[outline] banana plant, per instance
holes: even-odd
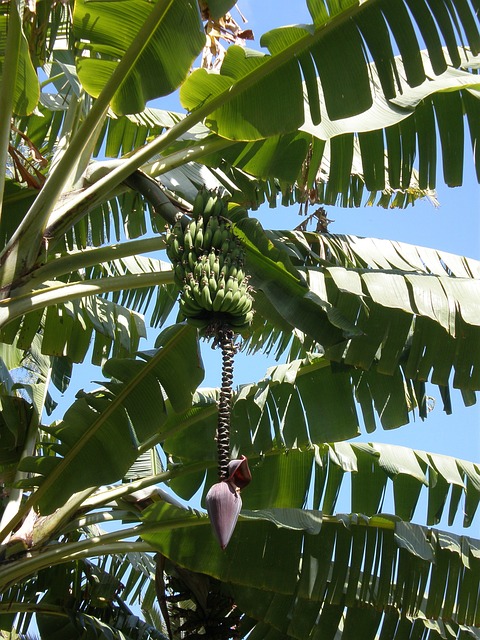
[[[216,70],[191,69],[205,45],[205,32],[225,28],[233,1],[125,0],[28,4],[13,0],[0,6],[0,373],[0,478],[3,490],[0,523],[0,633],[27,633],[34,617],[41,637],[181,638],[210,632],[208,620],[219,619],[220,637],[279,638],[478,638],[479,541],[437,529],[445,511],[450,524],[462,510],[465,529],[473,524],[480,496],[480,471],[476,463],[414,449],[351,441],[362,430],[393,429],[429,415],[429,384],[438,385],[446,413],[452,412],[451,393],[460,389],[465,405],[473,405],[480,383],[479,261],[398,242],[300,231],[268,231],[249,213],[264,203],[406,206],[423,196],[435,201],[439,155],[443,181],[451,187],[462,184],[464,151],[471,143],[475,170],[480,177],[479,8],[473,0],[307,2],[311,23],[271,30],[259,40],[266,53],[233,44]],[[229,439],[233,458],[248,457],[253,481],[242,493],[243,507],[227,548],[220,550],[204,513],[187,505],[196,493],[204,504],[217,471],[216,433],[221,390],[204,389],[197,330],[175,317],[179,289],[166,250],[165,226],[192,215],[198,191],[212,189],[231,203],[224,216],[243,253],[256,311],[250,326],[241,330],[246,354],[269,353],[279,362],[260,380],[237,389],[232,396]],[[97,390],[80,392],[61,420],[51,422],[51,384],[63,392],[87,358],[103,369]],[[145,314],[159,333],[153,349],[140,349],[146,333]],[[336,512],[339,492],[351,486],[346,514]],[[393,492],[393,514],[383,514],[385,492]],[[173,112],[169,100],[176,92],[183,111]],[[427,499],[426,513],[417,521],[422,496]],[[146,104],[164,98],[164,108]]]

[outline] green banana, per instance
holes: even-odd
[[[231,262],[229,256],[225,257],[227,258],[224,258],[223,264],[220,270],[220,274],[226,279],[228,278],[229,274],[229,270]]]
[[[187,250],[192,250],[194,246],[193,239],[189,229],[188,227],[184,234],[183,243],[184,249]]]
[[[211,230],[212,234],[212,236],[219,227],[219,221],[217,217],[212,216],[208,219],[207,223],[206,228]]]
[[[231,290],[233,294],[237,293],[239,290],[239,286],[238,282],[236,278],[230,275],[227,280],[226,287]]]
[[[185,270],[181,263],[177,262],[174,267],[174,276],[178,283],[182,286],[185,278]]]
[[[196,303],[198,304],[201,309],[203,308],[202,295],[202,291],[200,286],[198,282],[195,282],[195,283],[192,288],[192,293]]]
[[[237,291],[233,292],[231,304],[229,311],[232,315],[236,315],[237,313],[237,309],[240,304],[242,300],[242,293],[238,288]]]
[[[220,249],[222,245],[223,239],[223,223],[221,223],[216,229],[214,233],[213,234],[212,239],[211,246],[216,249]]]
[[[193,294],[189,292],[184,289],[180,301],[180,309],[183,314],[187,317],[196,316],[203,311],[203,310],[194,299]]]
[[[237,307],[237,312],[239,315],[248,313],[252,308],[252,299],[248,296],[244,296],[240,302]]]
[[[172,231],[173,235],[178,238],[180,242],[182,242],[184,233],[184,230],[181,221],[181,217],[179,217],[174,224]]]
[[[194,247],[197,251],[204,250],[204,236],[203,229],[197,227],[196,235],[195,236]]]
[[[198,218],[199,216],[203,215],[204,207],[204,195],[203,190],[200,190],[197,194],[194,201],[192,215]]]
[[[212,215],[215,205],[218,199],[218,197],[213,195],[210,195],[204,207],[203,213],[204,217]]]
[[[194,317],[198,316],[201,311],[203,310],[198,307],[199,306],[195,307],[188,302],[184,299],[181,299],[179,303],[180,312],[185,318]]]
[[[214,206],[213,215],[216,217],[220,217],[224,212],[226,207],[225,203],[222,198],[217,198],[217,200]]]
[[[218,312],[219,312],[222,306],[225,295],[225,289],[221,288],[218,288],[214,299],[212,305],[213,311]]]
[[[208,281],[208,285],[210,289],[210,293],[212,297],[212,301],[214,299],[216,292],[218,288],[218,284],[216,278],[211,275]]]
[[[224,298],[222,304],[220,308],[220,311],[224,312],[228,312],[230,308],[232,302],[233,296],[233,294],[231,290],[226,289],[225,292]]]
[[[216,255],[214,251],[210,251],[208,255],[208,261],[210,272],[211,274],[215,272],[215,266],[218,261],[217,260]]]
[[[189,232],[193,243],[193,241],[195,237],[197,228],[197,224],[195,219],[192,219],[189,223],[188,228],[188,232]]]
[[[246,329],[251,323],[253,319],[253,313],[254,312],[250,311],[245,314],[238,316],[232,316],[229,320],[229,324],[234,327],[238,329]]]
[[[210,292],[210,289],[207,280],[206,284],[202,284],[201,287],[201,291],[202,307],[207,310],[210,311],[213,309],[213,305]]]
[[[217,322],[225,322],[236,329],[241,330],[248,326],[253,316],[250,289],[243,268],[245,253],[238,239],[232,233],[231,223],[225,218],[228,208],[226,202],[216,193],[202,188],[195,197],[191,219],[183,226],[179,216],[172,228],[167,228],[165,237],[167,254],[172,262],[175,283],[181,288],[180,305],[181,316],[201,331],[211,331]]]
[[[189,251],[188,252],[188,264],[191,270],[193,271],[195,267],[197,255],[191,250]]]
[[[207,224],[204,229],[203,234],[203,243],[202,247],[204,252],[206,252],[210,251],[212,244],[212,236],[213,238],[212,230],[209,224]]]

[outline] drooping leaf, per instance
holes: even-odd
[[[227,138],[238,140],[255,140],[295,130],[307,119],[317,126],[327,114],[330,120],[341,120],[366,112],[372,107],[374,95],[380,90],[388,101],[411,87],[416,88],[424,83],[427,77],[438,76],[446,72],[447,64],[444,51],[434,21],[428,22],[418,13],[409,14],[402,2],[382,12],[376,4],[349,6],[346,20],[347,6],[343,5],[341,10],[333,4],[320,10],[321,20],[314,10],[315,21],[314,25],[298,25],[276,29],[264,35],[260,42],[270,50],[268,56],[235,47],[229,48],[219,74],[208,74],[203,68],[191,75],[180,90],[183,104],[190,112],[211,101],[213,111],[206,120],[212,130]],[[468,39],[474,56],[478,53],[479,31],[468,8],[461,17],[469,27]],[[434,69],[422,59],[421,46],[414,32],[417,21],[421,24]],[[450,31],[441,33],[453,51],[461,42],[461,37],[457,41],[452,28],[453,23],[448,20]],[[302,79],[308,96],[308,104],[304,113]],[[229,91],[228,101],[222,105],[219,96]],[[401,55],[395,59],[392,44],[397,44]],[[372,70],[368,71],[369,53],[373,58]],[[444,4],[440,3],[440,10],[445,18]],[[282,90],[287,82],[290,91]],[[454,60],[457,67],[459,53]]]
[[[197,3],[190,0],[182,0],[174,2],[161,2],[157,8],[144,0],[129,0],[120,2],[76,2],[73,19],[74,31],[82,54],[76,59],[78,74],[83,86],[92,96],[97,97],[122,59],[129,55],[130,67],[122,79],[111,105],[114,113],[121,114],[141,111],[147,101],[173,92],[185,78],[195,57],[199,54],[204,44],[204,38]],[[138,51],[134,57],[130,56],[130,46],[133,42],[137,45]],[[153,67],[157,72],[151,73]]]
[[[58,425],[48,428],[47,433],[58,442],[51,447],[54,455],[25,458],[21,468],[38,473],[26,484],[39,486],[37,502],[43,513],[49,513],[64,502],[75,492],[93,486],[114,482],[124,475],[139,455],[142,445],[148,441],[150,446],[161,439],[161,431],[169,412],[183,412],[190,406],[193,392],[203,377],[197,351],[196,332],[185,325],[173,325],[159,336],[156,351],[140,353],[138,359],[110,360],[105,364],[104,373],[112,378],[104,388],[94,392],[81,394]],[[168,397],[169,408],[165,405]]]
[[[17,115],[24,115],[32,113],[38,102],[40,94],[39,81],[30,55],[28,43],[22,25],[23,4],[15,2],[3,3],[0,13],[0,50],[0,84],[6,73],[4,64],[6,55],[10,57],[10,65],[14,59],[16,66],[13,99],[13,112]],[[17,35],[10,40],[6,35],[10,28]],[[6,50],[8,45],[12,49],[8,54]],[[14,46],[18,47],[17,51],[12,50]]]
[[[146,532],[141,536],[173,561],[189,568],[231,583],[238,606],[252,618],[272,626],[279,632],[295,638],[303,639],[333,623],[331,618],[335,610],[335,630],[342,616],[346,616],[346,627],[351,628],[359,609],[387,611],[394,610],[412,620],[425,618],[426,613],[440,624],[451,620],[454,624],[473,625],[478,614],[478,602],[467,611],[465,605],[471,597],[476,601],[476,582],[471,580],[477,570],[479,559],[475,545],[462,536],[436,534],[422,527],[404,524],[394,518],[378,516],[371,518],[352,516],[322,517],[319,512],[278,509],[243,512],[227,549],[221,552],[211,532],[207,519],[191,511],[182,512],[167,505],[155,505],[143,514],[145,523],[165,523],[155,532]],[[460,597],[451,609],[448,595],[439,587],[449,572],[456,589],[462,585]],[[366,624],[371,629],[367,638],[373,638],[381,621],[381,616],[372,616]],[[175,520],[176,529],[167,526],[170,520]],[[457,555],[461,548],[466,549],[463,555]],[[344,638],[356,637],[349,632]]]
[[[421,519],[429,525],[437,524],[448,509],[448,520],[451,525],[461,507],[465,512],[465,527],[473,522],[480,496],[478,468],[460,460],[396,446],[343,442],[337,439],[356,436],[357,422],[353,422],[350,436],[337,428],[346,415],[341,408],[336,416],[325,411],[324,400],[318,393],[322,377],[317,378],[317,398],[300,396],[304,402],[301,408],[293,406],[302,377],[301,367],[295,383],[272,383],[269,389],[265,384],[242,389],[233,407],[231,436],[232,450],[248,457],[254,480],[242,494],[244,508],[297,507],[310,505],[333,514],[341,489],[343,495],[351,479],[351,510],[371,516],[383,509],[387,488],[392,486],[394,499],[389,509],[408,521],[419,518],[418,499],[425,492],[428,497],[428,507]],[[207,472],[204,493],[216,480],[216,450],[215,443],[216,411],[213,405],[200,404],[190,415],[188,426],[173,416],[163,447],[166,452],[183,465],[181,472],[170,483],[171,489],[187,500],[202,487]],[[331,407],[346,402],[333,394]],[[326,434],[333,440],[329,445],[324,442]],[[457,491],[449,495],[449,487],[453,484]],[[288,449],[282,440],[288,432]],[[271,429],[278,419],[278,432]],[[333,375],[334,388],[339,380]]]
[[[294,232],[270,232],[269,237],[283,252],[288,253],[290,261],[304,274],[313,293],[331,306],[335,313],[356,328],[356,335],[327,348],[326,355],[328,359],[369,371],[374,365],[378,373],[391,378],[391,391],[395,386],[395,378],[405,377],[422,383],[427,380],[446,388],[450,385],[449,373],[454,372],[453,386],[469,391],[479,389],[477,339],[472,339],[473,348],[462,349],[466,336],[472,337],[478,333],[478,295],[480,268],[478,261],[421,247],[383,240]],[[292,320],[292,324],[302,329],[307,335],[289,338],[286,344],[279,345],[278,356],[290,346],[292,357],[326,346],[325,340],[315,346],[314,335],[305,327]],[[264,317],[276,324],[276,318],[265,313],[258,323],[254,320],[251,348],[268,345],[270,351],[277,340],[283,339],[282,333],[276,338],[271,325],[264,322]],[[376,378],[372,372],[368,384],[371,392],[376,382],[386,384],[387,377]],[[384,387],[385,399],[391,393]],[[359,379],[362,386],[368,378]]]
[[[138,347],[140,338],[145,336],[145,328],[143,319],[138,313],[104,298],[90,296],[82,299],[74,300],[65,304],[51,305],[46,311],[42,310],[29,313],[22,317],[16,322],[8,324],[2,329],[1,338],[3,342],[9,343],[16,339],[19,347],[28,350],[42,326],[43,330],[42,353],[54,356],[66,356],[74,362],[83,362],[93,337],[94,347],[92,354],[92,361],[97,364],[104,362],[112,352],[115,356],[123,356],[134,353]]]
[[[304,280],[291,264],[288,255],[284,250],[274,246],[266,236],[258,221],[251,219],[244,219],[236,222],[234,230],[244,247],[252,278],[252,285],[266,296],[279,314],[288,322],[316,339],[323,344],[339,342],[342,330],[346,333],[355,330],[352,324],[345,321],[341,314],[311,287],[309,291]]]

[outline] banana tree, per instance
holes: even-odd
[[[184,637],[199,632],[225,637],[275,638],[478,638],[479,541],[437,529],[445,510],[451,523],[462,508],[465,528],[473,523],[480,496],[480,470],[475,463],[413,449],[348,442],[362,430],[391,429],[428,414],[428,384],[437,385],[448,414],[452,387],[460,390],[466,405],[472,405],[480,385],[479,261],[397,242],[297,231],[268,231],[249,213],[262,203],[406,206],[420,197],[435,197],[437,155],[442,158],[444,183],[461,185],[467,130],[480,177],[479,24],[476,2],[307,2],[312,23],[271,30],[259,41],[268,53],[230,45],[218,70],[190,69],[205,45],[205,34],[224,29],[232,2],[179,0],[52,3],[42,0],[33,7],[13,0],[0,6],[0,111],[1,277],[0,325],[1,412],[0,469],[3,492],[1,523],[0,630],[26,632],[34,614],[41,637]],[[191,219],[205,186],[225,198],[224,217],[244,258],[256,313],[241,335],[246,353],[268,352],[280,362],[260,381],[239,388],[231,400],[229,446],[234,457],[247,455],[254,480],[242,494],[244,507],[227,548],[221,551],[204,513],[184,506],[199,490],[204,500],[217,475],[216,431],[222,390],[204,389],[197,328],[174,317],[179,290],[173,267],[161,252],[166,248],[165,226]],[[103,379],[95,391],[80,391],[61,421],[47,424],[52,408],[51,383],[63,392],[85,359],[102,366]],[[159,333],[153,349],[138,350],[146,334],[145,313]],[[344,515],[335,511],[339,492],[351,480],[350,510]],[[414,524],[413,517],[421,495],[427,496],[426,516]],[[385,493],[394,492],[393,515],[382,514]],[[183,112],[167,110],[177,89]],[[147,101],[164,97],[167,109],[148,107]],[[130,600],[141,603],[143,621],[132,610]]]

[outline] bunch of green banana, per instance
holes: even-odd
[[[248,279],[244,272],[244,252],[239,242],[232,233],[229,222],[224,216],[227,206],[224,200],[212,192],[200,191],[195,201],[191,219],[179,216],[173,227],[167,230],[167,253],[173,265],[175,281],[181,290],[180,311],[187,321],[200,329],[205,330],[218,324],[227,324],[236,330],[242,330],[250,324],[253,318],[252,301]]]

